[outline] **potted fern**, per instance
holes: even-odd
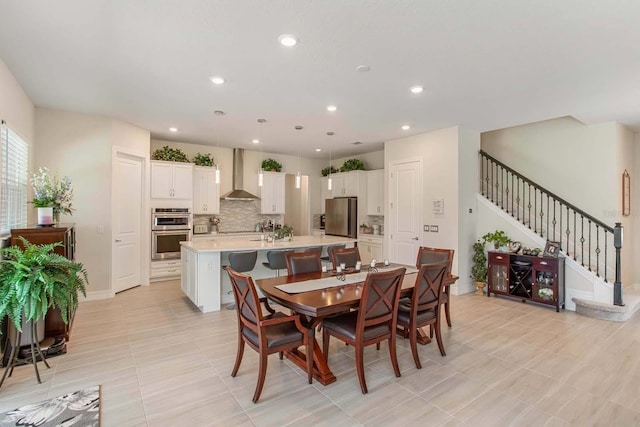
[[[61,242],[49,244],[35,245],[20,236],[24,249],[18,246],[12,246],[1,250],[2,258],[0,262],[0,319],[8,315],[10,336],[14,346],[22,344],[19,339],[23,331],[23,325],[31,326],[31,343],[37,345],[42,336],[38,337],[34,325],[45,317],[49,308],[59,308],[64,323],[69,324],[69,313],[74,313],[78,305],[78,293],[86,295],[87,273],[82,264],[68,259],[53,252],[56,247],[63,246]]]

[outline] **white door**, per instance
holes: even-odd
[[[144,170],[143,166],[144,158],[135,156],[116,149],[114,155],[113,180],[113,227],[112,234],[113,238],[112,257],[112,292],[119,292],[137,286],[141,284],[142,252],[142,218]]]
[[[418,250],[422,242],[422,209],[423,204],[422,197],[422,160],[391,163],[391,171],[389,179],[389,198],[390,202],[389,211],[389,259],[393,262],[409,265],[414,265],[416,260]]]

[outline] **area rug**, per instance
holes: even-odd
[[[17,426],[38,427],[69,426],[80,427],[100,425],[100,385],[71,393],[51,399],[28,405],[0,414],[0,427]]]

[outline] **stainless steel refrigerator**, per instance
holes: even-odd
[[[347,197],[343,198],[325,199],[325,234],[330,235],[341,236],[353,238],[357,237],[358,222],[357,207],[357,198],[353,197]]]

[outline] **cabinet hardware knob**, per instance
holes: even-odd
[[[121,240],[120,239],[116,239],[115,242],[121,242]]]
[[[414,237],[413,240],[417,240],[416,241],[420,239],[418,237]]]

